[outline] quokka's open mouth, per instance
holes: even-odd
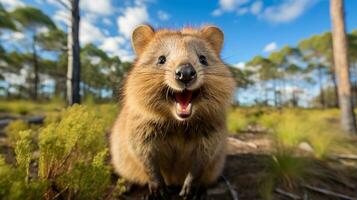
[[[194,93],[193,91],[187,90],[186,89],[181,92],[176,92],[174,93],[175,103],[176,113],[179,117],[183,118],[187,118],[191,115],[192,111],[192,101]]]

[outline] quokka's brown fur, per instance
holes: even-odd
[[[124,94],[121,111],[112,130],[110,143],[111,147],[112,162],[117,173],[129,181],[142,185],[149,184],[154,185],[185,185],[182,187],[190,187],[194,185],[206,186],[214,182],[221,173],[225,162],[226,132],[226,108],[230,104],[235,86],[232,76],[228,68],[222,61],[220,56],[223,40],[223,34],[218,28],[211,26],[206,26],[200,29],[185,28],[179,31],[167,30],[160,30],[154,31],[150,26],[142,25],[133,32],[132,41],[137,58],[127,78],[124,88]],[[175,99],[171,97],[173,93],[182,91],[183,87],[174,78],[175,69],[183,63],[191,63],[197,72],[197,80],[187,88],[197,92],[197,96],[192,99],[192,115],[186,119],[181,119],[175,115]],[[161,66],[156,63],[161,54],[166,56],[166,63]],[[204,55],[207,59],[208,65],[204,66],[200,63],[199,55]]]

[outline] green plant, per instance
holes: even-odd
[[[126,192],[127,192],[126,180],[122,178],[119,178],[117,181],[116,185],[114,189],[114,195],[112,196],[119,197]]]
[[[301,142],[305,140],[306,139],[309,128],[304,122],[305,118],[305,116],[300,113],[288,112],[289,113],[284,113],[284,114],[277,117],[277,122],[274,128],[273,127],[274,132],[274,136],[275,142],[282,146],[290,148],[295,147]]]
[[[33,146],[32,135],[30,130],[26,130],[28,131],[23,131],[19,132],[20,138],[16,143],[15,149],[16,159],[19,169],[25,172],[25,180],[27,184],[29,179],[30,173],[30,164],[32,157]]]
[[[84,106],[75,105],[61,112],[60,118],[52,121],[48,121],[46,126],[38,131],[39,135],[30,130],[22,130],[30,127],[24,125],[23,122],[17,122],[10,127],[12,132],[16,133],[16,140],[14,148],[16,156],[16,165],[5,164],[4,158],[0,157],[0,199],[98,199],[102,198],[110,183],[110,170],[107,164],[108,150],[106,144],[106,130],[109,126],[108,122],[104,122],[102,116],[95,109]],[[35,175],[31,163],[38,163],[38,175]],[[34,151],[39,151],[39,157],[34,156]],[[38,147],[33,143],[38,141]]]
[[[30,112],[30,108],[25,104],[19,104],[15,109],[14,108],[15,112],[21,115],[26,115]]]
[[[249,125],[249,121],[247,120],[247,116],[246,116],[242,113],[237,110],[236,110],[232,112],[228,115],[228,117],[227,121],[228,127],[229,132],[233,133],[237,133],[245,129]]]
[[[5,132],[7,136],[7,140],[10,145],[13,147],[20,138],[20,136],[19,132],[22,131],[29,129],[30,127],[25,121],[21,120],[16,120],[14,121],[13,121],[5,128]]]
[[[5,163],[5,159],[0,155],[0,199],[23,200],[42,199],[47,185],[45,181],[40,180],[36,180],[26,181],[26,174],[21,168],[17,168]]]
[[[249,125],[256,125],[257,123],[257,121],[260,115],[260,111],[254,111],[256,110],[250,111],[246,110],[248,109],[242,109],[236,108],[229,112],[227,120],[227,124],[229,132],[234,133],[238,133],[243,131],[247,129]]]
[[[51,123],[40,132],[39,139],[39,148],[40,152],[39,167],[39,176],[43,179],[48,179],[53,180],[52,187],[48,188],[46,193],[56,195],[56,191],[52,191],[54,187],[59,191],[66,190],[71,191],[63,195],[75,197],[79,199],[94,199],[99,198],[99,196],[109,184],[109,170],[104,161],[107,154],[105,139],[105,127],[102,119],[93,111],[89,110],[84,106],[75,105],[67,110],[63,115],[61,121]]]

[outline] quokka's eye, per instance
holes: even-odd
[[[161,55],[158,59],[158,64],[162,65],[163,64],[166,62],[166,57],[162,55],[162,57]]]
[[[207,67],[208,63],[206,57],[202,55],[200,55],[199,58],[199,60],[202,65],[206,65]]]

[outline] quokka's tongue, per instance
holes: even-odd
[[[177,103],[178,103],[183,107],[187,107],[190,102],[191,102],[192,98],[192,91],[186,90],[182,91],[184,92],[179,92],[175,93],[175,98]]]
[[[185,90],[182,92],[175,93],[176,107],[176,113],[181,117],[185,118],[191,115],[192,107],[192,102],[191,104],[192,98],[192,91]]]

